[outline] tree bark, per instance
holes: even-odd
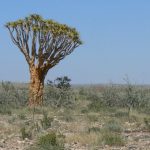
[[[29,106],[33,107],[38,106],[43,104],[43,98],[44,82],[45,76],[43,71],[39,68],[37,68],[34,66],[31,67],[30,65],[30,84],[29,91],[30,89],[29,93],[30,92],[29,102]]]

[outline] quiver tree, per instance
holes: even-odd
[[[24,19],[18,20],[14,22],[10,22],[6,24],[6,28],[7,28],[10,34],[12,40],[14,44],[18,47],[25,57],[26,60],[29,66],[30,76],[30,89],[29,87],[30,92],[29,105],[32,106],[41,105],[43,101],[43,97],[44,81],[45,77],[48,72],[48,70],[55,66],[61,60],[71,53],[72,53],[75,48],[82,44],[78,33],[75,28],[71,28],[68,26],[64,24],[60,24],[51,20],[46,20],[41,17],[41,16],[34,14],[27,17]]]

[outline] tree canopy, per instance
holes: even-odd
[[[46,69],[47,71],[54,66],[67,55],[68,55],[77,47],[83,43],[80,39],[79,34],[76,30],[75,28],[72,28],[64,24],[60,24],[52,20],[48,20],[44,19],[39,15],[35,14],[29,16],[24,19],[20,19],[16,21],[12,22],[8,22],[5,26],[7,27],[11,36],[11,38],[14,44],[18,46],[21,51],[24,55],[29,65],[34,65],[41,68]]]

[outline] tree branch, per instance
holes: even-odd
[[[8,27],[7,27],[11,36],[11,38],[14,44],[17,45],[17,46],[24,55],[29,65],[30,63],[30,58],[27,51],[26,51],[25,47],[22,47],[21,43],[22,44],[21,40],[19,36],[19,32],[18,32],[17,28],[14,28],[12,30]],[[17,35],[13,34],[14,33],[14,29],[15,29],[16,33],[16,34]]]

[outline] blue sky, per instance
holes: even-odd
[[[20,18],[23,18],[33,13],[37,13],[46,18],[52,19],[62,23],[64,23],[76,28],[79,31],[84,44],[78,48],[70,55],[60,62],[59,64],[49,71],[46,80],[48,79],[52,80],[59,76],[67,75],[72,79],[72,83],[90,84],[99,83],[106,83],[111,81],[117,83],[122,83],[125,75],[128,75],[132,82],[135,82],[139,84],[150,84],[150,1],[148,0],[99,0],[77,0],[73,1],[69,0],[46,0],[42,1],[30,0],[12,0],[14,1],[6,0],[1,2],[0,9],[0,53],[0,80],[6,80],[18,82],[29,82],[29,73],[27,64],[23,56],[17,47],[12,43],[7,30],[4,26],[7,21],[14,21]]]

